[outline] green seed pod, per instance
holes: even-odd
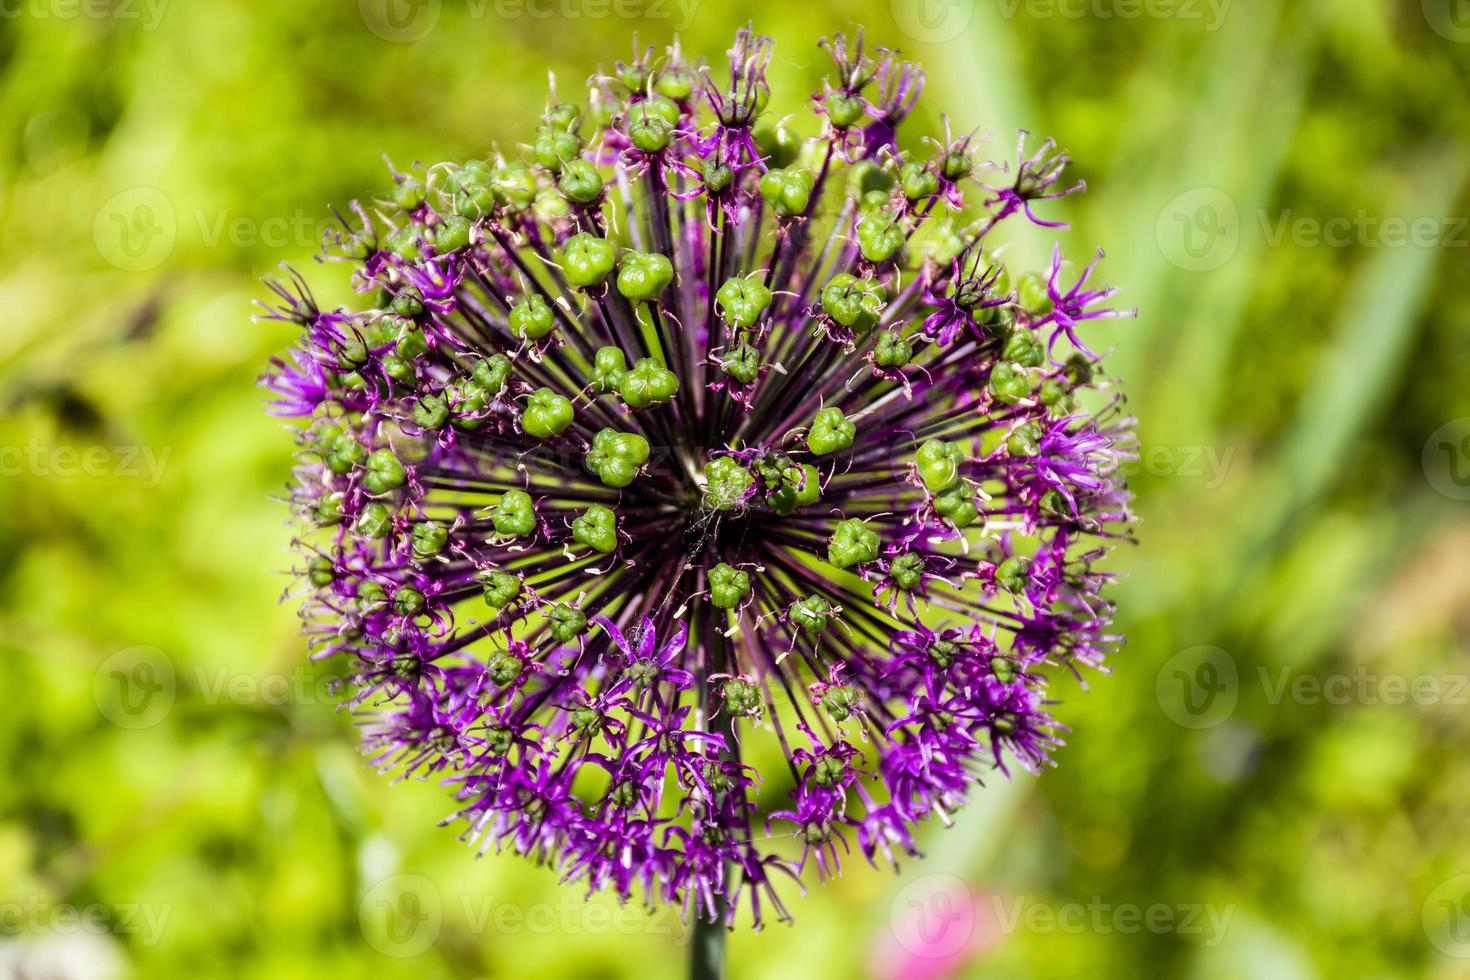
[[[511,490],[504,493],[491,512],[491,521],[499,535],[511,537],[519,537],[532,534],[536,529],[536,518],[533,501],[529,494],[521,490]]]
[[[620,349],[610,346],[604,346],[595,351],[594,364],[589,379],[594,389],[603,394],[611,393],[616,390],[627,370],[626,357]]]
[[[998,586],[1013,594],[1022,593],[1029,581],[1032,564],[1030,559],[1018,556],[1012,556],[1001,561],[995,568],[995,581]]]
[[[616,265],[616,252],[614,246],[606,240],[581,231],[567,239],[562,252],[562,269],[568,283],[573,287],[590,289],[603,283]]]
[[[853,443],[856,433],[856,426],[837,407],[826,407],[818,411],[814,417],[806,438],[808,449],[815,455],[821,456],[849,448]]]
[[[808,171],[798,168],[783,169],[775,168],[767,171],[760,179],[759,192],[776,214],[788,218],[804,214],[813,188],[813,178]]]
[[[877,367],[891,370],[905,366],[912,361],[913,349],[911,341],[905,339],[898,330],[885,330],[878,334],[874,352],[874,362]]]
[[[751,584],[748,573],[724,563],[719,563],[709,570],[708,576],[712,603],[716,608],[735,609],[750,592]]]
[[[730,326],[743,330],[753,327],[765,313],[772,301],[772,294],[757,274],[746,277],[735,277],[727,280],[716,292],[715,303],[720,314]]]
[[[749,470],[732,457],[724,456],[712,460],[706,468],[706,486],[703,497],[704,506],[726,511],[741,508],[754,482],[754,477]]]
[[[613,511],[604,505],[590,504],[573,522],[571,526],[573,540],[604,554],[613,552],[617,546],[617,536],[616,517]]]
[[[960,447],[940,439],[928,439],[921,445],[916,455],[916,461],[920,476],[926,488],[932,493],[940,493],[954,486],[959,480],[959,467],[967,458]]]
[[[835,321],[845,327],[849,327],[859,332],[865,332],[875,325],[883,306],[883,290],[881,284],[872,279],[861,279],[846,272],[833,277],[822,290],[821,303],[823,311]]]
[[[848,568],[854,565],[870,562],[877,558],[881,544],[880,537],[859,518],[850,518],[839,522],[828,542],[828,562],[839,568]]]
[[[547,616],[550,633],[558,642],[567,643],[581,635],[587,628],[587,619],[579,609],[564,603],[557,603],[549,612]]]
[[[645,252],[631,251],[623,256],[616,279],[617,288],[622,295],[634,302],[650,302],[656,300],[673,281],[673,269],[670,260],[662,254]]]
[[[514,575],[502,571],[489,569],[476,572],[476,577],[483,587],[483,597],[487,605],[498,608],[510,605],[520,596],[523,587],[520,579]]]
[[[624,374],[616,388],[626,404],[633,409],[642,409],[654,404],[668,402],[679,390],[679,381],[676,375],[654,358],[644,358],[637,361],[633,367]]]
[[[597,433],[587,453],[585,463],[587,469],[599,477],[604,485],[615,488],[625,487],[632,483],[639,469],[649,459],[650,447],[646,437],[632,433],[622,433],[610,428],[605,428]]]
[[[515,304],[510,310],[508,321],[511,332],[521,338],[535,340],[543,339],[551,333],[555,324],[555,318],[552,310],[540,293],[533,293]]]
[[[557,187],[567,199],[578,204],[590,205],[601,197],[604,186],[604,181],[594,165],[589,161],[580,158],[566,162],[557,179]]]
[[[549,388],[543,387],[532,392],[521,416],[522,429],[532,437],[546,439],[563,433],[571,426],[574,416],[574,410],[570,400]]]
[[[448,544],[449,536],[448,529],[439,521],[423,521],[413,525],[412,534],[412,552],[415,559],[421,561],[427,560],[440,554]]]
[[[892,215],[880,211],[870,214],[859,223],[857,234],[861,253],[869,262],[878,263],[889,261],[902,247],[905,240],[904,230]]]

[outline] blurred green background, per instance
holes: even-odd
[[[1107,248],[1102,274],[1141,315],[1102,330],[1140,421],[1141,458],[1133,473],[1142,545],[1119,554],[1121,623],[1131,639],[1110,676],[1059,687],[1071,732],[1054,773],[992,784],[951,830],[929,829],[929,858],[895,877],[851,859],[843,878],[792,901],[798,923],[733,938],[736,977],[1470,977],[1470,661],[1470,146],[1470,7],[1462,0],[831,0],[819,6],[769,0],[261,0],[3,0],[0,4],[0,640],[0,748],[0,977],[681,977],[685,934],[676,917],[583,900],[527,861],[472,857],[438,821],[448,804],[435,785],[390,785],[367,769],[278,597],[286,583],[288,436],[264,413],[255,378],[290,333],[249,319],[261,277],[284,260],[305,268],[324,299],[344,296],[341,275],[310,263],[327,210],[384,184],[383,152],[399,162],[464,157],[529,135],[553,69],[565,95],[641,41],[719,57],[746,18],[776,38],[776,106],[794,111],[828,66],[816,38],[858,25],[929,69],[919,126],[982,127],[990,157],[1009,159],[1018,127],[1060,139],[1090,190],[1050,209],[1074,222],[1061,238],[1071,260]],[[907,937],[921,915],[962,916],[947,959],[914,957]],[[1049,246],[1018,239],[1012,260],[1038,266]]]

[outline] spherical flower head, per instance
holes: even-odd
[[[1085,337],[1113,294],[1054,255],[1049,268],[1009,270],[993,242],[1008,218],[1046,235],[1066,158],[1044,147],[1005,166],[986,164],[971,137],[897,141],[922,87],[922,71],[858,37],[825,40],[835,68],[802,117],[778,117],[765,75],[772,44],[744,30],[718,66],[648,51],[591,79],[585,101],[550,99],[540,125],[509,150],[394,175],[378,197],[352,205],[327,244],[327,257],[348,263],[361,302],[324,311],[294,272],[268,313],[300,326],[300,345],[267,372],[275,413],[301,419],[293,484],[305,621],[314,657],[343,659],[372,760],[382,768],[443,780],[468,841],[553,862],[568,880],[730,923],[788,916],[782,878],[834,874],[853,845],[871,862],[916,852],[914,825],[956,811],[991,772],[1048,766],[1057,741],[1046,685],[1054,672],[1098,668],[1115,646],[1104,559],[1132,531],[1119,464],[1130,451],[1130,421]],[[763,741],[788,753],[781,771],[756,771],[749,747]]]

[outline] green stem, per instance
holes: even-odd
[[[725,954],[728,932],[722,921],[723,915],[719,914],[715,922],[708,921],[701,915],[696,915],[693,925],[690,955],[690,980],[722,980],[726,977]],[[723,913],[723,907],[718,912]]]

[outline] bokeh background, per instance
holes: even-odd
[[[819,5],[766,0],[0,0],[0,932],[0,977],[681,977],[686,935],[676,916],[587,902],[526,861],[473,858],[438,821],[447,801],[433,784],[389,785],[366,768],[320,674],[306,664],[285,587],[288,436],[263,413],[257,373],[290,339],[281,325],[250,322],[259,277],[285,261],[307,267],[320,296],[343,296],[341,276],[310,262],[329,208],[384,184],[382,159],[461,159],[530,134],[552,69],[565,96],[641,41],[719,57],[746,18],[777,39],[775,108],[796,113],[827,67],[815,39],[859,24],[929,69],[920,126],[981,127],[993,158],[1009,158],[1018,128],[1059,138],[1090,190],[1059,205],[1070,259],[1107,249],[1102,273],[1141,314],[1106,328],[1111,368],[1127,380],[1143,449],[1134,473],[1142,545],[1119,554],[1121,621],[1131,640],[1109,676],[1061,688],[1070,735],[1054,773],[993,783],[952,829],[930,828],[927,859],[896,877],[851,860],[844,878],[793,901],[798,923],[732,939],[737,977],[1470,977],[1470,373],[1470,8],[1464,0],[834,0]],[[1012,262],[1039,266],[1046,243],[1021,239]]]

